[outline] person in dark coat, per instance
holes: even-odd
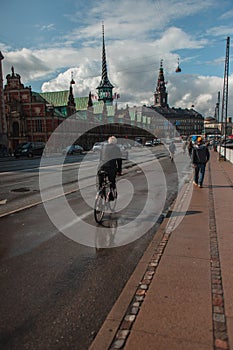
[[[210,156],[210,154],[208,148],[203,143],[202,137],[198,137],[196,146],[194,145],[192,153],[192,162],[194,169],[194,177],[193,184],[201,188],[203,185],[204,178],[206,165],[209,160]]]

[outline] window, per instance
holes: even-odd
[[[36,132],[43,132],[42,120],[38,119],[39,120],[35,120],[35,126]]]
[[[14,137],[18,137],[19,135],[19,126],[18,122],[13,122],[12,128],[12,132]]]

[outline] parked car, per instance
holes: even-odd
[[[229,148],[233,148],[233,139],[227,139],[225,143],[224,141],[222,144],[223,147]]]
[[[121,144],[117,144],[121,151],[122,155],[122,159],[126,159],[127,161],[128,157],[128,151],[125,146],[126,145]]]
[[[159,139],[155,139],[154,138],[153,143],[154,146],[159,145],[161,144],[161,140]]]
[[[19,144],[15,150],[14,153],[15,158],[24,157],[33,158],[31,157],[37,156],[41,156],[43,153],[45,147],[45,143],[43,142],[26,142]]]
[[[151,140],[149,140],[145,142],[145,146],[148,147],[153,147],[153,141]]]
[[[125,143],[123,144],[126,149],[131,149],[132,148],[132,144],[128,142],[129,143]]]
[[[144,147],[143,146],[140,142],[136,141],[135,141],[133,145],[133,147],[140,148]]]
[[[92,150],[94,152],[100,152],[101,148],[102,150],[103,145],[107,143],[108,142],[97,142],[93,145]]]
[[[82,154],[84,150],[82,146],[78,145],[70,145],[72,146],[67,146],[66,148],[62,150],[62,154],[64,155],[65,154],[69,155],[78,154]]]
[[[93,146],[92,151],[95,152],[100,152],[102,148],[105,145],[103,144],[108,144],[108,142],[106,141],[102,142],[96,142]],[[120,148],[122,155],[123,159],[128,159],[128,151],[126,146],[122,144],[118,144],[116,145]]]

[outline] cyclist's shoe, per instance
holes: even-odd
[[[117,199],[117,190],[115,189],[114,188],[113,193],[114,199]]]

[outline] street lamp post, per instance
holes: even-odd
[[[230,41],[230,37],[227,37],[226,53],[225,64],[224,79],[223,92],[222,105],[221,124],[221,132],[222,136],[224,136],[224,143],[226,144],[227,124],[227,116],[228,96],[228,85],[229,65],[229,53]],[[221,140],[219,154],[219,159],[221,159],[221,145],[223,140]],[[224,154],[223,159],[226,160],[226,147],[224,147]]]

